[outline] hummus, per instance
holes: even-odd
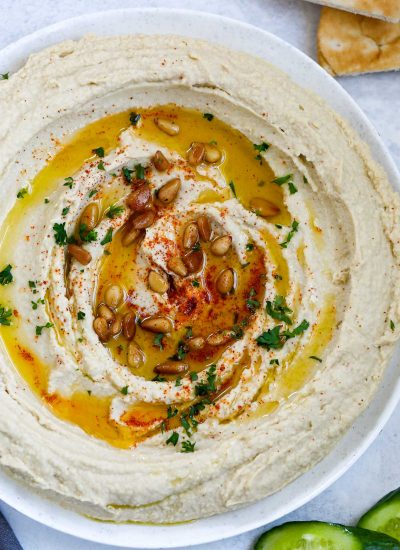
[[[372,399],[399,333],[399,199],[359,138],[324,102],[260,59],[202,42],[173,37],[130,36],[107,38],[90,37],[63,43],[33,55],[22,69],[0,84],[1,138],[0,336],[2,340],[0,374],[0,462],[5,470],[41,493],[88,516],[104,520],[167,523],[189,520],[233,509],[277,491],[326,456]]]

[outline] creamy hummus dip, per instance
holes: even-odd
[[[128,36],[64,42],[32,56],[21,70],[0,84],[0,172],[1,176],[0,313],[1,359],[0,370],[0,459],[3,469],[47,496],[88,516],[103,520],[166,523],[189,520],[229,510],[277,491],[326,456],[372,399],[397,338],[399,319],[399,202],[385,175],[355,133],[324,102],[260,59],[202,42],[173,37]]]

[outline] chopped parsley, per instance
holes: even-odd
[[[120,389],[121,394],[125,395],[129,394],[128,393],[129,386],[125,386],[121,388],[121,391]]]
[[[68,213],[70,209],[70,207],[67,207],[63,208],[62,212],[62,216],[66,216]]]
[[[390,320],[390,327],[393,332],[395,329],[395,325],[393,321],[394,320]]]
[[[273,364],[279,365],[279,360],[275,358],[273,359],[271,359],[270,362],[271,365],[275,365]]]
[[[178,343],[177,350],[175,354],[171,357],[172,360],[179,361],[183,360],[186,356],[187,352],[189,351],[187,346],[186,343],[181,340]]]
[[[196,384],[195,389],[195,396],[203,396],[207,395],[216,391],[216,381],[217,377],[216,372],[216,364],[212,364],[207,371],[207,380]]]
[[[181,424],[189,438],[191,435],[191,430],[190,432],[191,427],[189,422],[188,420],[188,416],[185,414],[184,413],[181,417]]]
[[[164,335],[163,333],[159,333],[155,335],[153,341],[153,345],[157,346],[161,351],[163,348],[163,339]]]
[[[11,322],[10,318],[12,315],[12,310],[3,306],[0,306],[0,325],[6,326],[10,326]]]
[[[246,250],[249,251],[253,251],[255,246],[253,243],[250,242],[246,244]]]
[[[131,183],[132,179],[133,170],[132,170],[127,167],[123,167],[122,169],[122,173],[125,179],[128,183]]]
[[[99,147],[94,149],[91,151],[99,157],[102,158],[104,158],[105,154],[104,148],[103,147]]]
[[[54,326],[53,323],[49,322],[45,323],[47,324],[40,326],[41,325],[37,325],[35,331],[37,336],[39,336],[42,334],[42,330],[45,328],[50,328]]]
[[[246,306],[253,314],[260,306],[260,302],[256,299],[253,297],[256,296],[256,292],[254,288],[252,288],[249,293],[249,297],[246,301]]]
[[[136,165],[135,166],[135,170],[136,178],[140,179],[144,179],[144,167],[140,164]]]
[[[254,149],[257,151],[258,151],[258,153],[255,157],[255,159],[261,162],[262,161],[262,157],[261,152],[264,152],[268,150],[269,146],[270,145],[265,142],[260,143],[262,144],[253,144]]]
[[[178,387],[182,385],[181,383],[182,377],[180,376],[178,376],[175,382],[175,386]]]
[[[113,229],[111,228],[109,228],[105,236],[102,240],[100,244],[103,245],[105,245],[111,242],[112,241],[113,233]]]
[[[37,310],[39,304],[43,304],[44,306],[45,302],[43,299],[38,299],[37,302],[33,301],[31,301],[32,307],[33,310]]]
[[[92,189],[89,193],[88,195],[90,199],[92,197],[96,194],[97,194],[98,190],[96,189]]]
[[[64,246],[67,242],[67,234],[65,228],[65,222],[61,223],[62,224],[55,223],[53,226],[54,233],[54,237],[56,242],[59,246]]]
[[[167,439],[166,444],[171,444],[175,447],[178,442],[179,438],[179,434],[177,432],[173,431],[173,432],[169,438]]]
[[[280,186],[281,186],[287,183],[292,180],[293,174],[291,174],[291,173],[280,177],[278,177],[272,180],[272,183],[274,183]]]
[[[264,347],[268,350],[273,349],[281,349],[287,340],[298,336],[307,330],[310,326],[308,320],[304,320],[292,331],[286,330],[281,333],[281,325],[276,325],[273,329],[269,329],[256,338],[256,341],[259,346]]]
[[[30,281],[32,280],[28,281],[29,288],[34,289],[36,289],[36,282],[34,281]]]
[[[194,452],[196,443],[188,440],[182,442],[182,448],[181,452],[183,453],[187,453]]]
[[[152,379],[152,381],[157,382],[166,382],[166,378],[162,377],[158,374]]]
[[[197,279],[193,279],[191,283],[193,287],[200,287],[200,283]]]
[[[25,187],[19,190],[17,194],[17,198],[22,199],[24,198],[27,193],[28,195],[28,189],[29,188]]]
[[[195,372],[190,372],[189,376],[190,376],[191,381],[195,381],[198,380],[198,374]]]
[[[141,118],[141,115],[135,112],[131,112],[129,118],[130,122],[133,126],[137,126]]]
[[[203,113],[203,118],[207,119],[208,121],[212,121],[214,117],[214,115],[210,113]]]
[[[74,182],[73,178],[72,177],[68,177],[64,179],[64,182],[66,182],[62,185],[69,187],[69,189],[72,189]]]
[[[11,283],[13,280],[13,276],[11,272],[12,268],[12,264],[8,264],[0,273],[0,284],[4,286]]]
[[[309,358],[315,360],[319,362],[322,362],[322,359],[316,356],[312,355],[313,356],[309,356]]]
[[[79,236],[82,241],[85,242],[89,242],[87,243],[93,242],[97,240],[97,233],[98,232],[93,229],[89,231],[86,225],[87,224],[80,224],[78,232],[79,232]]]
[[[306,184],[310,183],[309,182],[306,176],[303,175],[303,182]]]
[[[232,180],[229,182],[229,186],[235,198],[237,198],[237,196],[235,186],[233,181]]]
[[[81,320],[85,319],[85,315],[86,316],[84,312],[82,311],[78,311],[77,315],[77,319],[80,320]]]
[[[9,72],[1,74],[0,75],[0,80],[8,80],[9,78]]]
[[[201,248],[200,242],[199,241],[195,243],[192,248],[193,251],[199,251]]]
[[[274,276],[273,277],[277,280],[283,280],[283,277],[280,275],[276,273],[272,275]]]
[[[178,410],[177,408],[173,408],[170,406],[168,406],[167,413],[167,418],[172,418],[178,414]]]
[[[103,161],[100,161],[97,166],[98,169],[104,171],[105,169]]]
[[[186,332],[184,336],[185,339],[190,339],[193,335],[192,327],[191,326],[187,326],[189,327],[186,327]]]
[[[51,201],[47,198],[45,198],[44,201],[45,204],[49,204],[50,202]]]
[[[293,320],[287,315],[292,313],[292,310],[287,306],[286,301],[284,297],[279,295],[276,295],[273,302],[269,301],[266,302],[266,311],[269,316],[276,320],[281,321],[291,326]]]
[[[111,204],[107,210],[106,215],[108,218],[113,219],[118,216],[124,211],[124,207],[113,204]]]
[[[289,181],[288,184],[288,186],[290,194],[295,194],[298,190],[297,188],[292,181]]]
[[[283,248],[287,248],[288,243],[291,241],[295,234],[298,230],[299,224],[300,223],[295,220],[292,223],[291,228],[286,237],[286,239],[284,242],[280,243],[280,246]]]

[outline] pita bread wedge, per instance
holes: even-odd
[[[340,9],[367,16],[374,17],[393,22],[400,22],[400,0],[308,0],[308,1],[331,7]]]
[[[348,75],[372,72],[400,70],[400,23],[391,23],[346,12],[329,8],[323,8],[319,25],[317,42],[319,63],[329,72],[334,75]]]

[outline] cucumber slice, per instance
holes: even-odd
[[[363,515],[359,521],[358,526],[375,531],[384,533],[400,541],[400,487],[385,496],[379,501],[368,511]]]
[[[253,550],[380,550],[384,549],[389,550],[400,550],[400,544],[394,539],[383,534],[359,528],[348,527],[338,524],[310,521],[312,522],[290,522],[274,528],[262,535],[258,540]]]

